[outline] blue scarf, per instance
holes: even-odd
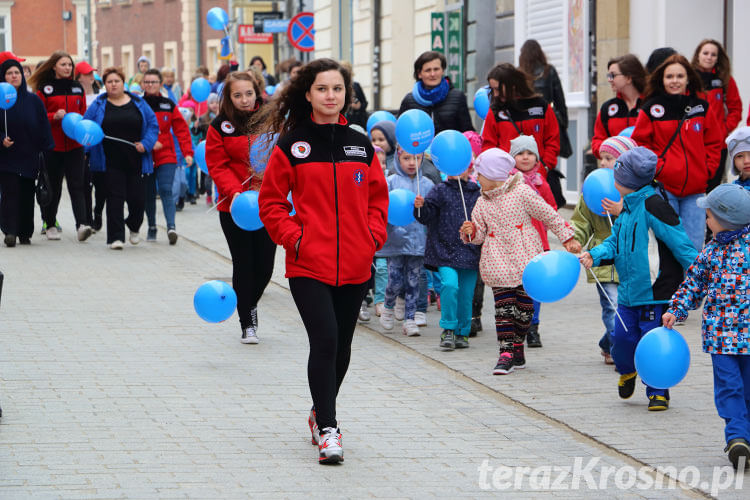
[[[431,90],[427,90],[424,86],[421,80],[416,82],[412,91],[412,95],[419,105],[427,107],[433,106],[440,103],[445,100],[450,89],[450,86],[447,79],[443,78],[440,84]]]
[[[723,245],[727,244],[740,237],[750,232],[750,224],[742,228],[737,230],[731,231],[723,231],[715,235],[717,242]]]
[[[750,190],[750,178],[743,180],[739,179],[735,180],[735,182],[734,183],[739,185],[743,187],[748,190]]]

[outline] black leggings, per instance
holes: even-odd
[[[273,271],[276,248],[276,244],[272,241],[265,228],[254,231],[246,231],[235,224],[229,212],[219,212],[221,227],[226,239],[232,259],[233,269],[232,284],[237,296],[237,310],[240,322],[241,328],[247,328],[252,324],[251,311],[256,306],[271,278]]]
[[[367,289],[367,282],[337,287],[325,284],[312,278],[297,277],[289,279],[290,289],[308,335],[310,350],[308,361],[308,381],[319,428],[337,427],[336,414],[336,397],[349,365],[353,335],[360,307]]]
[[[23,177],[15,173],[5,172],[0,172],[0,227],[5,234],[17,236],[21,238],[32,238],[34,227],[35,179]]]
[[[84,149],[80,147],[67,152],[50,151],[45,153],[45,161],[51,184],[52,199],[48,206],[41,208],[42,216],[48,227],[54,227],[62,192],[63,177],[65,177],[70,198],[74,217],[76,222],[76,227],[89,224],[86,214],[84,176]]]

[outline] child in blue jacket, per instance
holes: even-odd
[[[735,468],[750,465],[750,311],[750,191],[734,184],[723,184],[716,188],[707,196],[697,200],[698,206],[707,210],[707,225],[715,236],[704,248],[697,260],[688,270],[686,278],[671,300],[668,311],[663,315],[664,325],[670,329],[677,321],[686,319],[688,310],[698,308],[705,297],[702,326],[703,351],[712,355],[715,403],[719,416],[725,420],[726,451]],[[745,464],[739,464],[743,456]]]
[[[428,269],[438,271],[442,282],[441,295],[441,315],[440,326],[443,330],[439,345],[444,350],[452,350],[456,348],[468,348],[472,314],[472,303],[477,276],[480,253],[480,247],[475,245],[466,245],[461,241],[459,229],[466,220],[461,194],[462,190],[467,212],[471,213],[480,194],[480,186],[469,180],[469,168],[462,175],[449,177],[432,189],[426,197],[418,196],[415,201],[414,215],[419,222],[427,226],[427,239],[424,263]]]
[[[665,306],[683,279],[683,270],[691,265],[698,253],[685,232],[679,217],[671,207],[657,192],[652,184],[658,157],[645,147],[637,147],[623,153],[614,166],[615,186],[623,198],[623,209],[612,229],[612,234],[599,245],[581,255],[581,262],[587,269],[613,260],[620,278],[617,310],[625,325],[617,321],[613,337],[612,356],[620,377],[618,385],[619,396],[624,399],[631,397],[635,389],[636,375],[634,360],[635,349],[641,337],[660,325]],[[646,386],[650,411],[667,410],[669,403],[669,391]]]
[[[382,249],[376,253],[377,257],[387,257],[388,281],[386,289],[384,306],[379,320],[385,330],[392,330],[394,325],[394,309],[397,297],[404,296],[404,313],[403,334],[410,336],[419,336],[419,330],[415,318],[420,289],[420,276],[424,262],[426,231],[416,220],[405,226],[387,225],[387,239]],[[427,195],[434,185],[430,180],[418,173],[422,155],[411,154],[398,147],[393,164],[396,172],[387,178],[389,192],[396,189],[406,189],[422,195]]]

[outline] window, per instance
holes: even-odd
[[[101,61],[102,59],[101,68],[102,70],[111,67],[113,64],[113,48],[110,46],[101,48]]]
[[[212,40],[207,40],[206,43],[207,55],[205,63],[206,66],[209,70],[209,72],[213,73],[217,72],[219,59],[218,58],[220,52],[220,40],[216,39]]]
[[[0,1],[0,52],[5,51],[12,51],[11,17],[10,12],[11,6],[15,3],[12,1]]]
[[[164,42],[164,67],[173,69],[176,75],[178,74],[177,53],[177,41],[172,41],[170,42]]]
[[[134,73],[133,45],[128,45],[126,46],[122,46],[121,51],[121,66],[126,76],[126,78],[130,78]]]
[[[158,68],[157,62],[155,58],[155,44],[153,43],[142,44],[141,54],[150,60],[150,67],[154,68]]]

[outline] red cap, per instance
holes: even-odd
[[[86,61],[82,61],[75,65],[75,72],[76,76],[80,74],[89,74],[95,71],[93,67],[87,62]]]
[[[22,62],[26,60],[25,58],[21,58],[9,51],[3,51],[5,52],[0,52],[0,64],[10,59],[17,60],[15,61]]]

